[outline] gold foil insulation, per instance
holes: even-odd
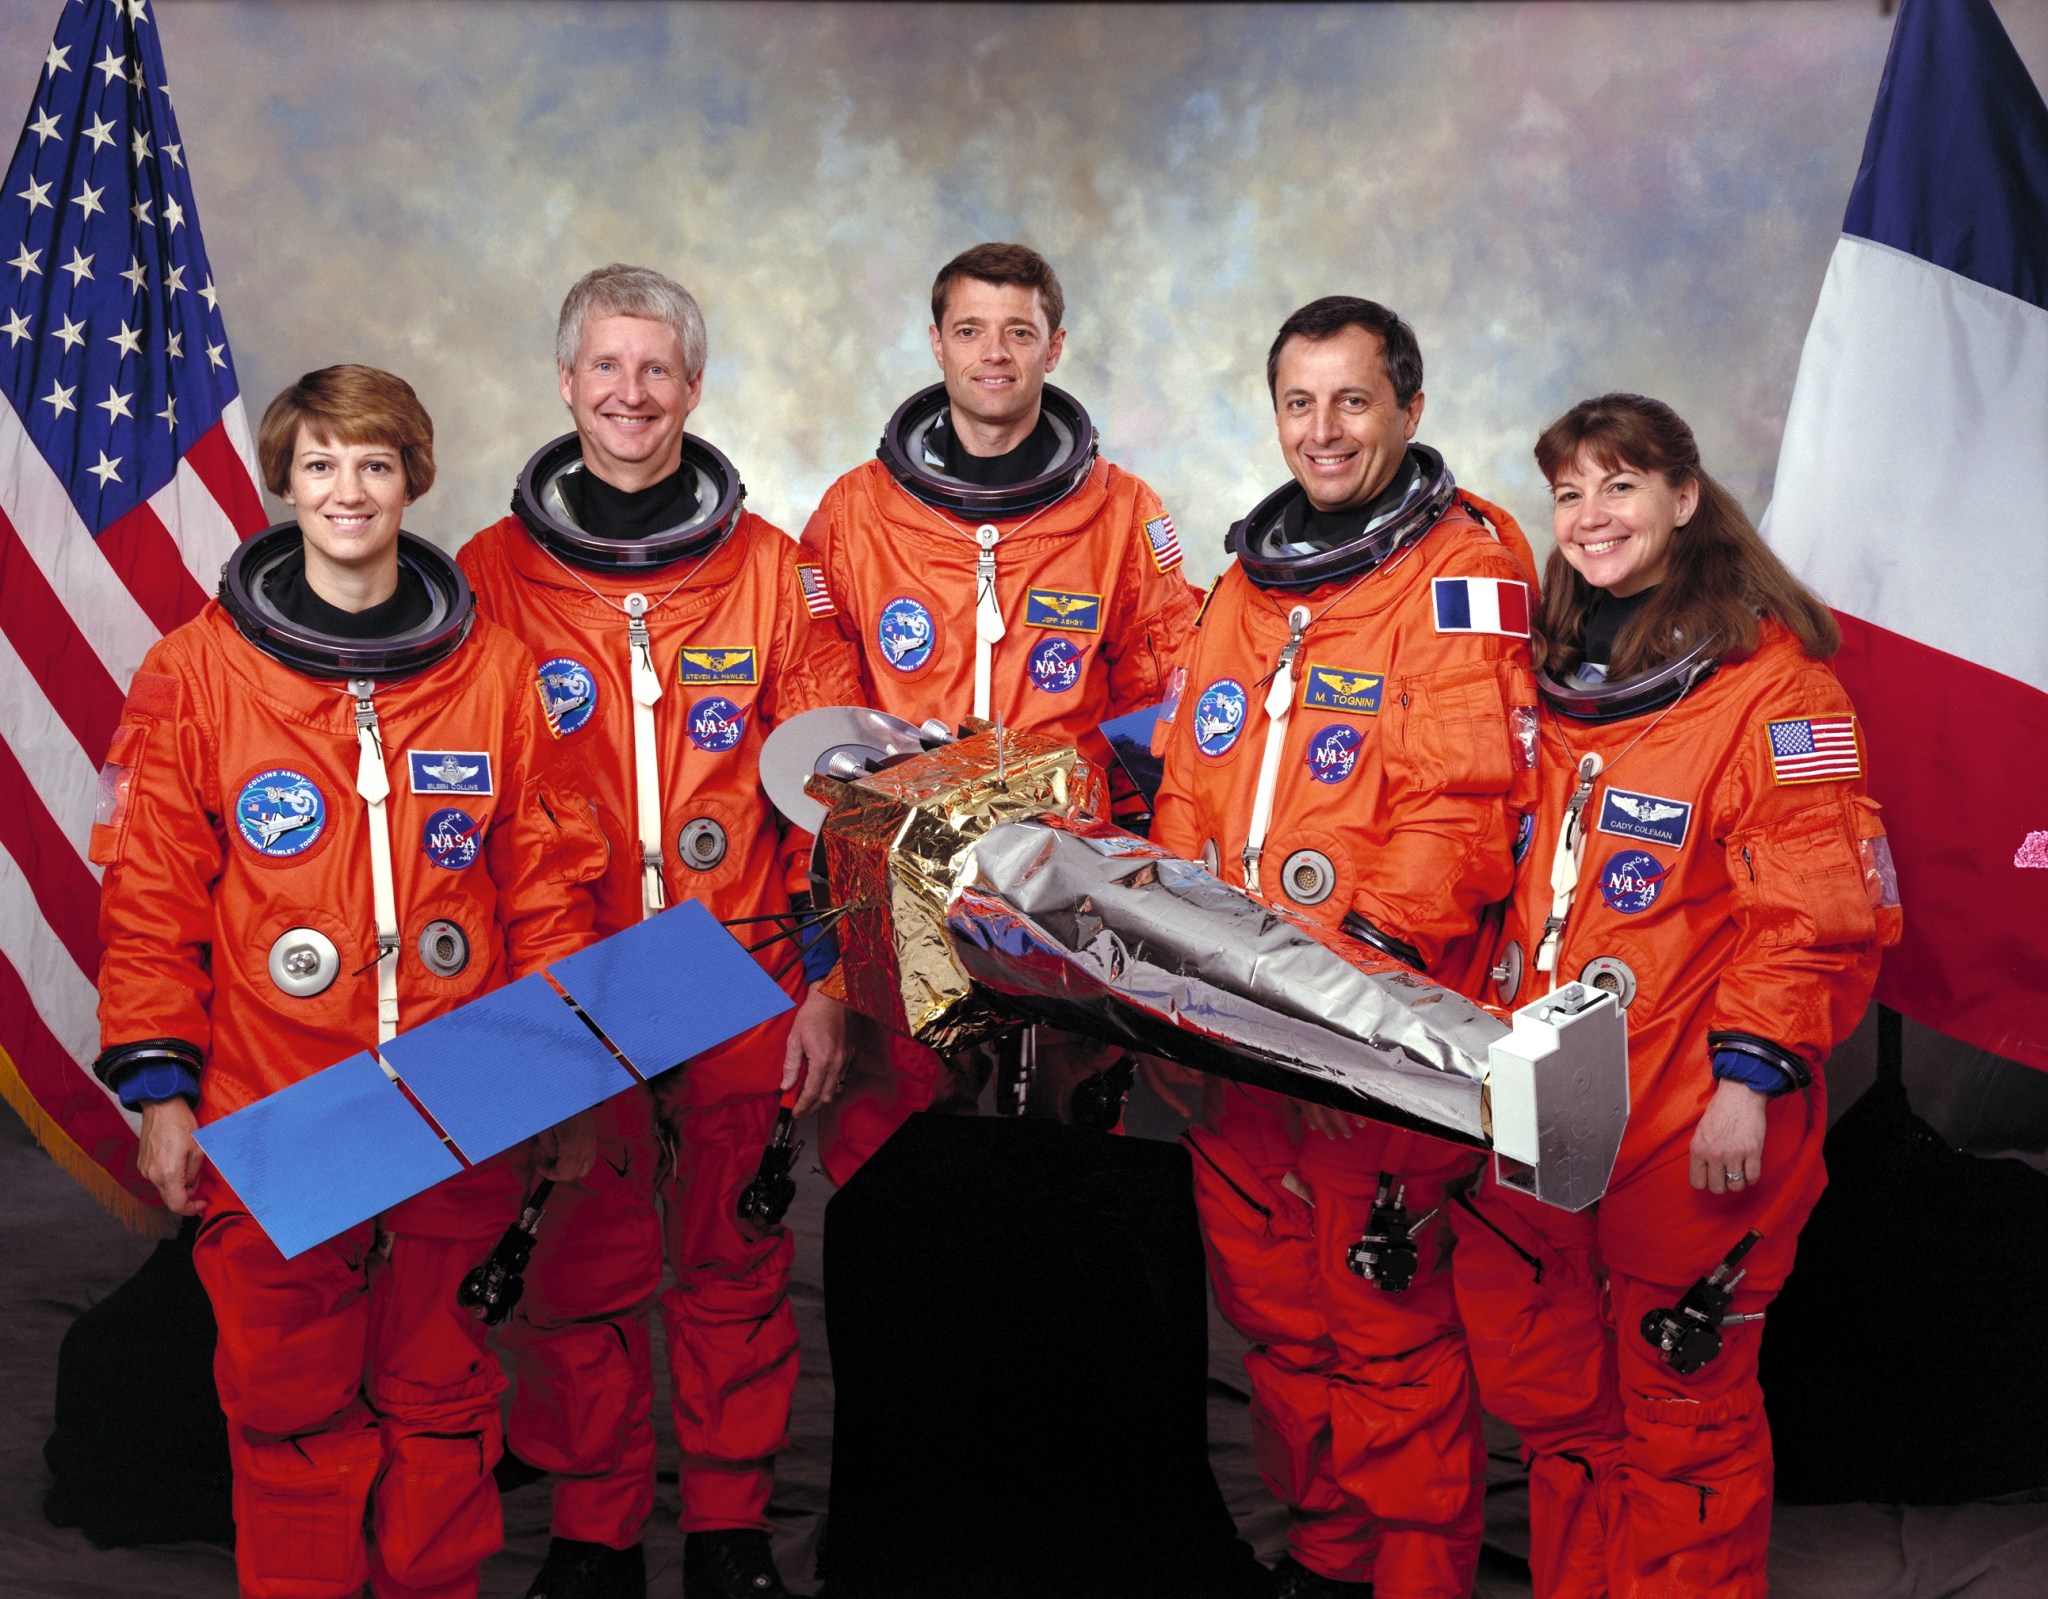
[[[946,914],[975,843],[1000,824],[1043,816],[1077,817],[1106,814],[1107,797],[1100,774],[1071,746],[1041,735],[998,731],[984,723],[970,723],[968,737],[849,781],[813,777],[808,791],[831,809],[820,836],[832,904],[848,908],[838,927],[845,998],[860,1013],[943,1052],[985,1035],[1011,1020],[979,993],[954,954]]]

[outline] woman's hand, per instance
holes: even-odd
[[[799,1007],[792,1024],[784,1060],[781,1087],[785,1094],[804,1073],[803,1087],[791,1110],[799,1119],[835,1097],[843,1083],[850,1056],[847,1006],[813,987]]]
[[[141,1109],[142,1123],[138,1153],[138,1169],[157,1189],[167,1208],[178,1215],[199,1215],[201,1208],[192,1191],[206,1158],[196,1139],[196,1113],[182,1097],[148,1103]]]
[[[1698,1124],[1690,1147],[1690,1181],[1696,1190],[1705,1188],[1715,1194],[1743,1192],[1762,1178],[1761,1158],[1765,1141],[1767,1096],[1739,1082],[1722,1078]]]
[[[538,1170],[541,1176],[556,1182],[575,1182],[587,1175],[595,1163],[597,1148],[596,1122],[593,1109],[586,1109],[537,1135]]]

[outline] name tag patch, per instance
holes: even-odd
[[[1101,595],[1034,588],[1027,592],[1026,626],[1098,633],[1101,629]]]
[[[1306,673],[1301,703],[1304,707],[1330,709],[1365,715],[1376,715],[1380,708],[1384,685],[1384,675],[1311,662]]]
[[[678,681],[685,685],[751,685],[758,682],[756,652],[753,647],[683,647],[678,654]]]
[[[411,792],[416,795],[462,794],[487,796],[494,793],[490,754],[483,751],[407,751]]]
[[[1658,844],[1673,849],[1681,848],[1687,836],[1693,807],[1688,803],[1652,795],[1610,788],[1605,793],[1597,825],[1598,831]]]

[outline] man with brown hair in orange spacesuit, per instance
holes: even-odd
[[[1074,741],[1100,768],[1114,770],[1101,722],[1158,703],[1197,606],[1171,519],[1147,484],[1099,457],[1095,431],[1079,402],[1046,382],[1064,352],[1064,293],[1049,262],[1022,244],[981,243],[948,262],[933,284],[930,344],[944,381],[913,394],[890,419],[877,456],[833,483],[802,535],[819,587],[859,656],[866,703],[917,725],[934,718],[953,727],[971,715]],[[865,1028],[847,1092],[824,1080],[807,1086],[803,1108],[822,1101],[822,1159],[841,1183],[913,1113],[963,1091],[933,1051]],[[1042,1085],[1056,1103],[1103,1055],[1096,1047],[1039,1028],[1035,1037]]]

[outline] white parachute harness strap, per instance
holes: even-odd
[[[994,645],[1007,636],[996,586],[995,547],[1007,536],[1014,536],[1042,515],[1064,502],[1064,495],[1019,521],[1006,536],[992,523],[983,523],[970,533],[963,524],[953,522],[925,502],[903,490],[904,497],[930,515],[945,531],[972,539],[977,544],[975,626],[976,640],[972,715],[985,721],[991,718]]]
[[[1603,765],[1600,756],[1589,752],[1578,762],[1579,783],[1567,805],[1562,826],[1552,856],[1549,879],[1553,902],[1536,952],[1536,971],[1551,974],[1550,991],[1556,991],[1559,973],[1558,958],[1563,932],[1575,899],[1583,859],[1585,836],[1584,813]]]
[[[976,565],[975,659],[972,715],[980,720],[989,718],[992,688],[992,662],[994,645],[1005,636],[1006,628],[997,597],[995,548],[1000,539],[999,530],[992,524],[984,524],[976,529],[975,536],[979,549]]]
[[[665,908],[659,795],[658,746],[655,739],[653,709],[662,692],[659,677],[654,668],[647,617],[667,603],[725,543],[723,539],[698,558],[659,599],[650,602],[640,592],[629,593],[623,606],[602,593],[545,544],[536,546],[597,601],[627,616],[633,708],[632,737],[638,837],[643,867],[643,920]]]
[[[397,1034],[399,1021],[397,980],[400,938],[396,906],[387,800],[391,791],[373,698],[376,684],[371,679],[351,679],[347,689],[354,698],[359,757],[356,788],[365,805],[369,838],[377,950],[376,951],[378,1043],[388,1042]]]
[[[1259,866],[1265,840],[1269,828],[1283,745],[1291,717],[1295,686],[1294,665],[1311,618],[1307,605],[1296,605],[1289,611],[1289,636],[1280,654],[1263,705],[1269,719],[1242,862],[1245,889],[1256,896],[1261,892]]]
[[[1586,828],[1583,813],[1592,795],[1593,783],[1604,772],[1611,773],[1689,694],[1700,679],[1693,680],[1608,763],[1592,752],[1579,758],[1576,766],[1580,782],[1566,808],[1565,818],[1549,869],[1553,901],[1535,957],[1535,971],[1550,974],[1549,991],[1555,992],[1562,976],[1559,961],[1562,938],[1575,898],[1583,857]]]
[[[635,785],[638,838],[643,871],[643,918],[649,918],[665,908],[660,792],[654,710],[664,692],[653,662],[650,633],[645,619],[650,606],[645,595],[635,592],[626,597],[632,701],[632,754]]]

